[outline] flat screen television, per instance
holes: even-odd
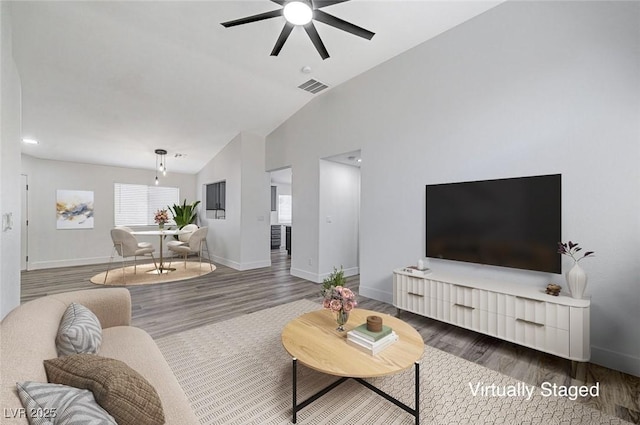
[[[561,174],[466,182],[426,185],[426,257],[546,272],[561,273],[561,258],[557,251],[561,235]]]

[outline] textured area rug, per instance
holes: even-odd
[[[134,266],[128,266],[124,268],[124,274],[122,267],[115,262],[112,264],[107,276],[107,280],[105,284],[106,271],[93,276],[90,280],[92,283],[102,285],[125,285],[129,286],[134,285],[143,285],[179,281],[201,276],[210,273],[216,269],[216,266],[205,262],[200,263],[196,261],[186,261],[186,269],[183,260],[173,261],[171,267],[176,269],[168,273],[159,274],[151,273],[155,268],[153,263],[137,264],[137,270],[134,274]],[[163,267],[168,267],[169,263],[165,262]]]
[[[304,313],[319,309],[319,304],[302,300],[158,339],[157,343],[176,375],[202,424],[290,424],[292,409],[291,358],[281,345],[281,331],[288,321]],[[527,396],[497,397],[474,395],[470,385],[523,386],[520,381],[426,345],[420,368],[420,404],[421,424],[625,424],[626,422],[563,397],[543,396],[538,387],[528,401]],[[298,413],[298,424],[414,424],[412,416],[353,380],[348,380]],[[369,381],[413,408],[414,373],[411,369],[402,373]],[[337,379],[298,365],[298,403]]]

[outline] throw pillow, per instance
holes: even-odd
[[[119,425],[159,425],[165,422],[161,401],[156,391],[148,381],[125,363],[121,361],[90,354],[78,354],[43,361],[49,382],[73,386],[78,388],[91,390],[97,402],[108,412],[113,416]]]
[[[72,303],[68,307],[63,315],[58,331],[56,339],[56,346],[59,356],[81,353],[97,353],[100,347],[102,340],[102,328],[99,320],[93,312],[80,304]]]
[[[62,385],[28,381],[16,384],[19,397],[25,409],[26,415],[31,425],[117,425],[114,418],[98,405],[91,391]]]

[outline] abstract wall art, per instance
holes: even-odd
[[[57,190],[56,207],[56,221],[57,229],[90,229],[94,227],[94,195],[93,191],[66,190]]]

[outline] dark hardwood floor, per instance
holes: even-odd
[[[156,338],[304,298],[320,302],[320,285],[289,275],[290,263],[285,251],[272,251],[272,267],[246,271],[238,271],[221,265],[211,274],[185,281],[128,287],[132,297],[133,325],[144,329]],[[421,334],[426,344],[533,385],[549,382],[561,385],[589,385],[600,382],[600,397],[577,399],[592,407],[636,424],[640,424],[640,378],[589,363],[579,367],[577,379],[572,379],[570,361],[410,313],[404,311],[400,317],[416,328]],[[49,294],[82,289],[99,289],[103,286],[92,284],[88,279],[105,270],[106,264],[93,265],[22,272],[22,303]],[[358,296],[359,307],[396,315],[396,310],[392,305]],[[348,287],[358,291],[359,276],[348,278]]]

